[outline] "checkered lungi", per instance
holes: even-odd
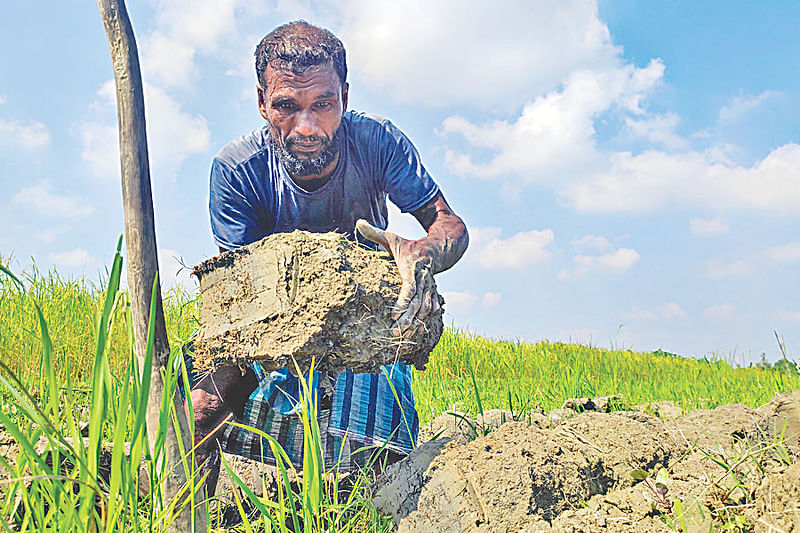
[[[415,445],[419,424],[412,393],[410,368],[401,362],[384,368],[381,374],[355,374],[350,371],[330,377],[328,390],[318,386],[319,378],[314,381],[312,394],[316,395],[319,408],[317,415],[326,469],[346,472],[367,466],[382,447],[391,452],[402,454],[410,453]],[[253,363],[252,367],[258,380],[258,385],[246,402],[242,419],[235,419],[237,423],[263,431],[278,441],[296,469],[301,469],[303,464],[303,425],[296,411],[300,396],[301,382],[286,369],[266,373],[259,363]],[[255,432],[228,423],[219,438],[223,451],[270,464],[276,464],[268,440]],[[190,374],[190,383],[194,383],[197,377],[192,370],[191,354],[186,349],[184,358]]]

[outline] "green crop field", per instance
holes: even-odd
[[[6,272],[0,275],[0,425],[17,440],[18,456],[0,460],[0,516],[11,517],[0,525],[13,530],[85,530],[88,523],[98,531],[165,530],[178,502],[158,502],[157,485],[166,473],[158,470],[159,458],[149,457],[139,415],[145,398],[131,352],[129,314],[125,292],[116,290],[120,273],[117,263],[103,283],[61,278],[56,272],[28,271],[16,281]],[[694,359],[663,353],[646,353],[560,343],[492,340],[448,328],[432,355],[426,371],[414,371],[414,392],[422,425],[451,408],[474,414],[490,408],[510,409],[515,413],[560,407],[567,398],[618,395],[625,406],[672,399],[687,409],[733,403],[759,406],[780,392],[800,388],[797,372],[791,365],[736,368],[724,359]],[[298,493],[286,492],[279,502],[249,502],[263,512],[238,526],[243,531],[285,531],[300,527],[308,531],[388,531],[390,523],[372,510],[361,482],[344,500],[337,494],[336,480],[316,471],[316,485],[307,471]],[[176,354],[197,327],[198,296],[176,288],[165,293],[165,311],[171,347]],[[150,467],[151,499],[137,494],[138,461],[123,454],[124,446],[114,447],[111,479],[102,479],[97,463],[100,442],[130,443],[131,456],[144,453]],[[61,450],[45,462],[41,449],[34,449],[38,441],[45,442],[47,450]],[[89,423],[89,442],[78,446],[81,423]]]

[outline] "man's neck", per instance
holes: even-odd
[[[292,181],[300,188],[307,192],[312,192],[321,188],[330,181],[330,174],[326,176],[310,176],[301,178],[291,177]]]

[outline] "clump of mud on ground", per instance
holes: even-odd
[[[430,352],[439,340],[443,329],[442,310],[431,313],[409,338],[392,334],[392,312],[402,284],[396,265],[386,253],[367,250],[338,233],[319,234],[296,231],[271,235],[262,240],[232,252],[226,252],[195,267],[193,274],[199,278],[202,301],[200,316],[201,327],[195,343],[195,361],[198,368],[207,369],[226,364],[244,364],[258,360],[267,370],[288,367],[294,371],[293,358],[304,372],[309,367],[313,356],[317,370],[334,373],[350,369],[356,372],[379,373],[379,367],[400,360],[424,369]]]
[[[536,414],[522,417],[506,411],[467,425],[491,432],[477,438],[458,423],[465,415],[444,415],[430,425],[449,439],[426,442],[407,459],[389,467],[372,490],[376,508],[392,516],[400,532],[504,532],[508,531],[585,532],[610,531],[619,532],[708,531],[712,524],[715,531],[738,521],[746,528],[732,531],[800,532],[800,392],[782,394],[758,410],[737,404],[693,411],[679,418],[663,419],[639,411],[583,412]],[[650,474],[646,480],[636,479],[630,474],[637,469]]]

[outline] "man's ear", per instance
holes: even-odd
[[[261,116],[267,121],[267,107],[265,95],[264,90],[259,83],[257,86],[258,102],[258,106]]]
[[[345,82],[342,86],[342,109],[343,115],[347,110],[348,106],[349,84],[350,83]]]

